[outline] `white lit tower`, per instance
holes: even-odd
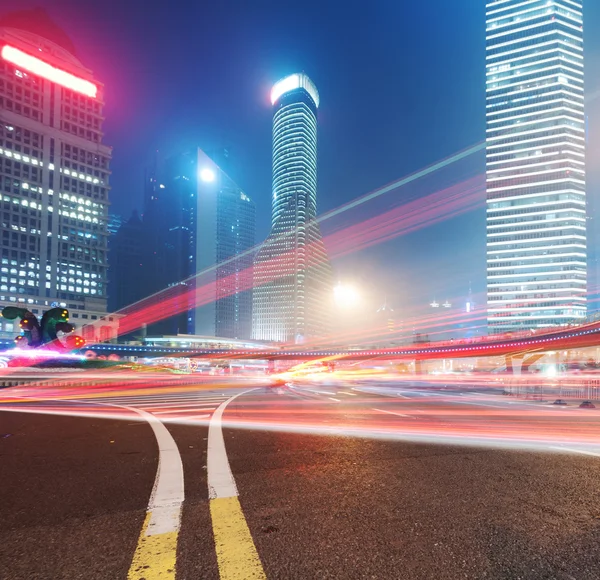
[[[319,95],[313,82],[303,72],[286,77],[275,84],[270,95],[274,111],[273,122],[273,165],[272,226],[271,233],[258,253],[254,262],[253,338],[261,340],[302,343],[306,338],[326,335],[329,331],[333,290],[332,273],[316,218],[317,208],[317,111],[319,104]]]
[[[117,316],[106,316],[107,278],[107,218],[111,148],[103,144],[103,86],[75,55],[75,49],[66,34],[51,21],[42,9],[34,9],[9,14],[0,18],[0,205],[2,209],[2,239],[0,243],[0,307],[9,304],[22,304],[37,314],[54,305],[69,308],[72,322],[79,326],[88,324],[83,333],[86,340],[105,340],[116,337]],[[10,332],[9,323],[2,323],[2,331]]]
[[[488,330],[493,333],[562,325],[579,321],[586,317],[586,287],[587,265],[586,237],[585,150],[583,24],[581,0],[488,0],[486,5],[487,133],[487,286]]]

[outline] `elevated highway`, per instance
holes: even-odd
[[[292,360],[316,360],[329,359],[361,361],[376,358],[387,360],[417,360],[450,359],[491,356],[520,357],[535,353],[543,354],[550,351],[575,349],[600,345],[600,321],[595,321],[583,325],[543,332],[514,335],[495,335],[472,339],[422,343],[383,349],[313,349],[293,347],[286,347],[279,349],[246,349],[242,350],[222,349],[195,349],[109,344],[88,345],[85,350],[92,350],[98,355],[108,356],[113,354],[123,357],[131,356],[147,358],[163,356],[208,358],[213,359]]]

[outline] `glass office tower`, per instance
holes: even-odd
[[[301,343],[308,337],[322,336],[328,333],[332,294],[332,273],[316,218],[317,206],[317,113],[319,97],[316,87],[306,74],[298,73],[285,78],[274,85],[270,96],[274,108],[273,125],[273,166],[272,223],[271,233],[258,253],[254,267],[253,338],[261,340]]]
[[[486,4],[487,134],[487,264],[488,330],[493,333],[548,327],[581,321],[586,315],[586,223],[583,25],[581,0],[494,0]]]

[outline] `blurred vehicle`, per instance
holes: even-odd
[[[277,388],[286,386],[286,380],[285,380],[281,378],[271,378],[269,386],[272,388]]]
[[[557,405],[566,406],[567,404],[566,400],[558,399],[553,402],[553,405]]]
[[[590,401],[583,401],[579,406],[579,408],[583,408],[594,409],[597,407]]]

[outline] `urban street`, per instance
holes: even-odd
[[[226,381],[182,388],[71,388],[49,394],[36,387],[9,388],[0,393],[0,452],[4,482],[0,489],[0,578],[146,578],[144,570],[157,564],[152,555],[133,560],[159,467],[172,486],[168,493],[183,500],[175,554],[162,553],[168,567],[172,556],[177,578],[253,577],[236,567],[255,565],[256,577],[283,578],[507,578],[598,579],[597,543],[600,538],[600,438],[600,411],[554,406],[546,402],[508,399],[490,385],[450,386],[405,381],[395,384],[360,381],[350,385],[305,382],[274,388],[257,381]],[[239,530],[221,528],[225,515],[210,511],[209,481],[227,488],[222,469],[227,460],[255,551],[245,552]],[[158,417],[169,433],[153,432],[152,423]],[[222,554],[218,562],[215,550],[215,529]],[[221,419],[215,422],[215,411],[224,408]],[[218,445],[221,428],[225,446]]]
[[[0,580],[600,580],[600,0],[461,0],[269,3],[240,0],[2,0],[0,8]]]

